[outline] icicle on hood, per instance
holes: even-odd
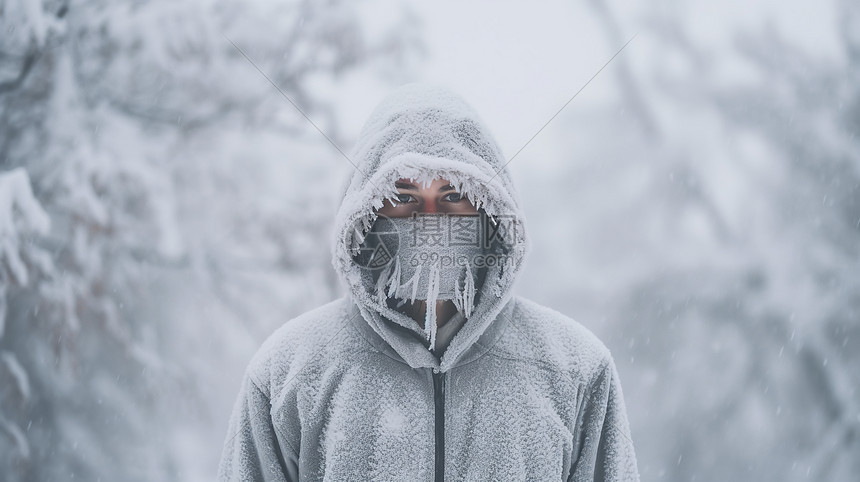
[[[499,147],[477,115],[463,99],[444,87],[413,82],[400,87],[386,97],[374,110],[364,126],[350,157],[357,168],[347,187],[335,221],[333,249],[333,267],[344,279],[364,320],[398,355],[414,368],[429,366],[443,372],[454,366],[495,320],[512,296],[512,285],[523,264],[529,245],[520,203]],[[383,200],[396,196],[395,182],[403,177],[426,185],[438,178],[446,179],[491,219],[508,241],[505,262],[488,266],[476,300],[465,323],[439,360],[409,331],[427,339],[430,335],[408,316],[390,307],[379,295],[383,290],[368,281],[367,270],[355,260],[367,235],[377,218],[375,211],[383,206]]]

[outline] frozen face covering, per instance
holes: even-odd
[[[425,300],[427,305],[424,328],[432,347],[436,342],[436,300],[452,300],[457,310],[468,319],[473,311],[486,267],[504,262],[504,247],[500,240],[488,235],[494,232],[492,220],[484,215],[417,214],[407,218],[388,218],[380,215],[366,236],[354,261],[368,271],[366,280],[379,300],[393,300],[398,309],[408,301]]]

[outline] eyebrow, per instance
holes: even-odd
[[[407,183],[403,182],[395,182],[395,187],[397,188],[409,190],[417,190],[418,188],[412,184]],[[445,192],[455,190],[454,186],[450,184],[442,187],[439,191]]]

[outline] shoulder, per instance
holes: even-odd
[[[349,321],[352,314],[353,305],[348,297],[343,297],[306,312],[286,322],[272,333],[262,344],[250,361],[245,374],[267,395],[276,392],[281,381],[292,378],[298,370],[314,359],[330,359],[331,353],[341,350],[347,345],[344,340],[351,328]]]
[[[613,364],[610,351],[594,333],[567,315],[523,297],[515,295],[514,300],[515,304],[508,327],[499,341],[493,349],[497,354],[543,366],[552,370],[566,373],[578,383],[588,383]]]

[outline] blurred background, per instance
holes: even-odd
[[[341,188],[352,168],[286,97],[347,153],[372,107],[395,86],[417,80],[443,83],[466,97],[496,134],[520,191],[533,248],[516,292],[576,318],[608,344],[619,367],[643,480],[858,480],[860,461],[860,3],[852,0],[730,2],[631,1],[499,2],[291,1],[152,1],[0,0],[0,480],[121,480],[212,481],[242,372],[260,342],[288,319],[346,293],[330,265],[329,236]]]

